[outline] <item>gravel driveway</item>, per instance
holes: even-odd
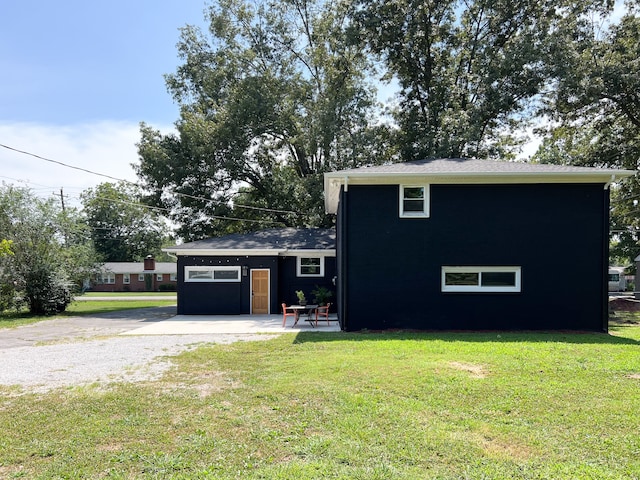
[[[131,382],[158,379],[171,365],[171,357],[204,343],[229,343],[246,340],[265,339],[265,335],[238,334],[172,335],[144,336],[119,336],[120,333],[175,316],[175,307],[160,307],[116,312],[89,317],[69,317],[51,320],[17,328],[0,330],[0,385],[21,387],[27,392],[43,392],[54,388],[110,382]]]

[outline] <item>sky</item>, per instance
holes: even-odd
[[[180,63],[176,48],[180,28],[188,24],[206,28],[204,11],[209,0],[111,0],[107,2],[84,0],[63,0],[56,2],[41,0],[4,1],[0,21],[0,144],[53,160],[129,181],[138,180],[131,165],[138,162],[136,143],[140,138],[139,123],[144,122],[166,133],[179,117],[178,109],[166,89],[163,75],[174,72]],[[35,193],[43,197],[64,192],[68,204],[79,206],[79,193],[110,179],[85,173],[11,150],[0,146],[0,182],[30,187]],[[538,143],[534,141],[523,154],[530,155]]]
[[[206,28],[205,15],[206,0],[111,0],[107,2],[80,0],[62,0],[58,3],[39,0],[4,1],[0,21],[0,144],[53,160],[118,178],[137,181],[131,164],[139,162],[135,143],[140,139],[139,123],[144,122],[166,133],[179,117],[178,109],[166,89],[163,74],[174,73],[180,62],[176,48],[181,28],[188,24]],[[79,205],[79,192],[109,180],[0,147],[0,182],[29,187],[40,196],[59,195],[62,188],[70,204]]]

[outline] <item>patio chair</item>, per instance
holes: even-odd
[[[283,322],[282,326],[285,327],[287,317],[293,317],[294,319],[294,323],[295,325],[295,320],[297,320],[297,312],[289,307],[287,307],[285,303],[282,303],[283,315]]]
[[[324,317],[326,320],[328,325],[330,324],[329,315],[329,309],[332,303],[328,303],[324,306],[320,306],[316,308],[316,315],[315,324],[317,327],[319,317]]]

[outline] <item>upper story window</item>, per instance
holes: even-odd
[[[400,217],[409,218],[420,218],[429,217],[429,186],[427,185],[418,186],[412,185],[400,185],[400,201],[399,203]]]
[[[297,257],[297,276],[302,277],[320,277],[324,276],[324,257]]]

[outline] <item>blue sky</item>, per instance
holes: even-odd
[[[121,178],[136,180],[129,163],[138,161],[134,145],[138,138],[138,123],[143,121],[162,129],[169,129],[178,116],[178,110],[165,88],[163,74],[174,72],[179,63],[176,46],[179,36],[179,28],[189,24],[205,26],[204,11],[207,3],[203,0],[112,0],[105,2],[70,0],[51,2],[40,0],[4,1],[0,26],[0,143],[56,160]],[[29,186],[38,192],[65,187],[73,195],[106,179],[81,173],[0,148],[0,181]]]

